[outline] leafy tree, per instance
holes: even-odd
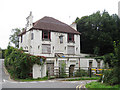
[[[115,41],[120,40],[120,20],[116,14],[111,15],[110,16],[108,12],[104,10],[101,14],[100,11],[96,11],[98,12],[92,14],[88,16],[84,16],[78,19],[77,17],[76,21],[77,25],[77,30],[82,33],[81,36],[81,51],[82,53],[86,53],[95,54],[95,53],[99,55],[102,55],[113,52],[114,50],[113,41]],[[99,49],[98,51],[96,47],[100,48]]]
[[[19,49],[15,48],[10,46],[9,45],[5,51],[5,58],[4,63],[6,68],[10,74],[13,79],[18,78],[22,79],[29,78],[32,76],[30,75],[32,70],[32,68],[34,64],[43,65],[45,63],[46,57],[42,56],[36,56],[24,53],[22,49],[23,48]]]
[[[114,40],[114,53],[111,53],[104,56],[104,62],[107,63],[108,63],[109,67],[113,69],[109,71],[105,71],[104,73],[105,77],[104,78],[104,82],[112,85],[119,84],[120,84],[120,42],[119,41],[115,42]]]
[[[16,47],[18,48],[19,46],[19,40],[18,35],[20,34],[21,30],[17,28],[13,29],[12,30],[12,35],[10,35],[10,39],[9,37],[11,44],[12,42],[15,46]]]

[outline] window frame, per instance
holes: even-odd
[[[42,44],[42,54],[51,54],[51,44]],[[43,52],[43,45],[49,45],[50,47],[50,52]]]
[[[70,55],[75,55],[75,46],[69,46],[68,44],[67,49],[67,54]],[[73,47],[74,49],[73,53],[69,53],[68,49],[69,47]]]
[[[63,35],[59,36],[60,42],[61,45],[63,42],[63,36],[61,36]]]
[[[32,31],[31,36],[31,40],[35,39],[34,38],[34,33]]]
[[[45,41],[51,41],[51,32],[47,30],[42,30],[42,40]],[[45,34],[47,34],[47,38],[45,38]]]
[[[74,34],[70,33],[68,33],[68,43],[71,42],[71,43],[75,43],[74,38]],[[70,39],[71,36],[71,41]]]

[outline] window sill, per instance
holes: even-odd
[[[50,53],[41,53],[44,54],[52,54]]]
[[[42,39],[42,41],[51,41],[51,39]]]
[[[75,43],[75,41],[68,41],[68,43]]]

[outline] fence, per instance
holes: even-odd
[[[56,72],[56,76],[55,73],[54,76],[60,77],[64,78],[62,77],[88,77],[97,76],[101,76],[103,72],[103,70],[102,68],[99,69],[95,67],[90,68],[88,67],[81,67],[75,71],[74,69],[72,73],[69,69],[69,72],[66,72],[66,70],[62,71],[60,71],[60,69]],[[48,76],[51,76],[49,72],[48,71]],[[104,70],[108,70],[109,69],[104,69]],[[54,73],[54,71],[52,72]]]

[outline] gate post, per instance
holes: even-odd
[[[90,74],[92,74],[91,69],[90,67],[89,69],[89,73],[90,79],[92,75]]]

